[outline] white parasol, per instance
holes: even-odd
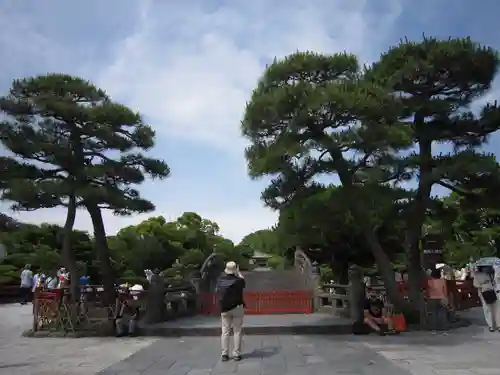
[[[496,257],[483,257],[485,258],[481,258],[474,263],[474,266],[476,267],[480,267],[489,266],[491,267],[498,266],[496,267],[500,266],[500,258]]]

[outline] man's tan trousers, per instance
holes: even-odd
[[[240,305],[229,311],[221,313],[221,320],[222,332],[221,337],[222,355],[229,355],[229,350],[231,330],[232,329],[234,337],[233,346],[233,356],[241,356],[242,334],[242,329],[244,314],[244,307]]]

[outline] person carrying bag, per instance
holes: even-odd
[[[492,267],[484,266],[476,268],[478,269],[474,273],[474,277],[473,282],[478,291],[478,294],[482,304],[485,319],[489,327],[490,332],[494,332],[496,330],[500,331],[499,322],[500,324],[500,305],[495,290],[494,278],[493,277],[494,271]]]

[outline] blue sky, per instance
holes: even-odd
[[[114,99],[140,111],[157,132],[157,145],[152,154],[167,161],[173,173],[168,180],[145,183],[140,191],[157,205],[157,210],[152,214],[174,219],[185,211],[194,211],[220,224],[222,234],[236,241],[252,231],[272,226],[276,221],[277,215],[264,207],[259,198],[265,183],[252,181],[247,176],[243,152],[246,142],[240,137],[239,126],[245,103],[264,68],[275,56],[281,57],[300,49],[331,53],[345,50],[358,54],[362,61],[369,62],[403,37],[418,39],[424,34],[441,37],[466,36],[500,49],[500,32],[497,24],[500,7],[498,0],[483,0],[477,3],[466,0],[308,0],[251,0],[192,0],[188,1],[134,0],[79,1],[55,0],[47,1],[7,0],[0,3],[0,49],[4,57],[0,62],[0,91],[5,93],[13,78],[48,72],[68,73],[89,79],[109,93]],[[55,209],[14,215],[23,221],[64,223],[64,211]],[[107,213],[104,218],[108,232],[113,233],[121,227],[139,222],[149,215],[120,218]],[[91,226],[87,213],[81,211],[77,218],[77,227],[89,230]],[[492,100],[500,96],[500,83],[486,98]]]

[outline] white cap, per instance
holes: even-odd
[[[143,286],[139,284],[137,284],[133,285],[130,289],[130,291],[135,292],[142,292],[144,290]]]
[[[233,261],[229,261],[228,263],[227,261],[225,268],[224,273],[229,274],[234,274],[236,273],[237,267],[236,263]]]

